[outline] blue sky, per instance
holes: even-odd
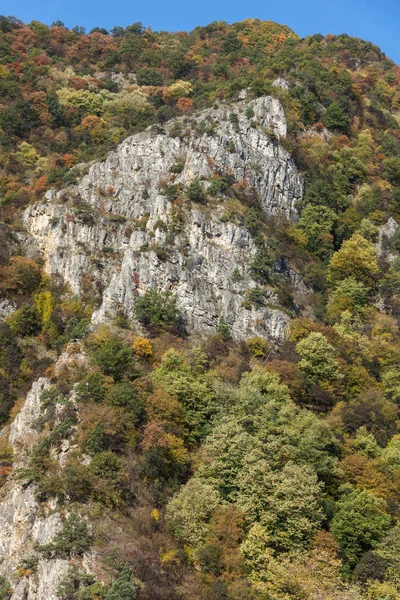
[[[49,24],[56,20],[62,20],[68,28],[79,24],[90,30],[94,25],[111,29],[114,25],[124,26],[139,21],[155,30],[189,30],[198,25],[205,25],[214,20],[223,20],[229,23],[247,18],[259,18],[263,20],[271,20],[288,25],[301,36],[317,33],[346,33],[369,40],[376,44],[394,61],[400,64],[400,44],[399,40],[400,20],[400,0],[392,0],[224,0],[142,0],[138,2],[130,0],[0,0],[0,13],[15,16],[26,22],[35,19]]]

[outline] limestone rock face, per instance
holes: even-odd
[[[278,309],[278,303],[272,291],[264,307],[243,306],[247,292],[256,286],[249,269],[256,248],[248,231],[226,217],[223,201],[212,207],[192,202],[191,207],[180,212],[165,190],[172,185],[185,189],[197,177],[205,189],[215,174],[229,173],[236,181],[255,188],[266,213],[274,215],[279,213],[296,220],[296,201],[302,197],[303,184],[292,158],[277,142],[286,135],[286,118],[280,102],[272,96],[249,101],[241,101],[232,106],[207,110],[189,119],[181,118],[167,124],[163,130],[152,128],[127,139],[101,163],[95,163],[77,185],[58,192],[48,191],[45,201],[27,208],[23,219],[45,260],[46,270],[50,275],[60,274],[78,294],[89,282],[101,299],[101,306],[93,317],[95,323],[111,319],[120,311],[133,318],[136,297],[151,288],[174,292],[188,331],[211,332],[223,315],[236,339],[262,334],[279,341],[284,333],[289,318],[284,311]]]
[[[396,255],[389,251],[388,245],[391,239],[396,233],[399,227],[399,226],[393,217],[390,217],[387,222],[380,226],[378,230],[378,239],[376,245],[379,255],[385,255],[388,261],[391,262],[395,261]]]
[[[34,485],[24,485],[10,477],[0,494],[0,574],[9,580],[26,559],[36,555],[36,545],[50,542],[62,526],[60,514],[53,506],[39,506],[35,496]],[[38,439],[38,434],[35,424],[40,415],[40,394],[51,385],[47,379],[41,378],[33,384],[20,412],[9,428],[9,441],[14,449],[14,471],[27,466],[26,459],[29,450]],[[37,573],[13,579],[14,590],[11,600],[57,600],[56,591],[68,569],[68,561],[60,559],[51,560],[39,559]]]
[[[12,583],[14,590],[10,600],[57,600],[57,589],[69,570],[70,562],[66,559],[47,559],[37,551],[37,546],[51,542],[62,526],[62,514],[56,500],[39,504],[35,496],[35,484],[20,483],[17,478],[10,477],[0,491],[0,574]],[[28,458],[30,449],[39,441],[39,433],[36,424],[41,414],[40,395],[51,386],[48,378],[39,378],[32,386],[18,415],[8,429],[2,432],[3,436],[8,436],[8,442],[12,445],[14,452],[14,473],[29,466]],[[36,557],[38,562],[36,571],[15,577],[18,568],[24,565],[24,560]],[[62,354],[55,366],[61,369],[71,358],[66,354]],[[78,355],[78,361],[83,356]]]

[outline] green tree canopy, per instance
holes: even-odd
[[[389,530],[393,519],[387,514],[385,501],[366,490],[347,490],[337,504],[337,509],[331,524],[331,531],[340,544],[342,556],[350,567],[354,567],[363,552],[376,546]]]
[[[296,346],[296,350],[301,358],[299,366],[309,382],[312,384],[331,381],[340,378],[340,370],[339,363],[336,357],[336,352],[334,347],[330,344],[325,336],[318,332],[312,332],[305,338],[299,341]]]

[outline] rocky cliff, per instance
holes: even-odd
[[[296,220],[296,203],[302,196],[302,181],[292,158],[278,143],[286,134],[286,119],[281,103],[270,96],[247,102],[243,100],[232,105],[207,110],[194,117],[179,119],[128,138],[104,162],[93,164],[79,182],[59,192],[49,191],[45,200],[29,207],[23,219],[44,259],[46,271],[51,275],[60,274],[71,286],[74,293],[80,293],[84,283],[89,281],[101,298],[101,305],[92,318],[96,324],[123,312],[132,320],[136,296],[151,288],[175,294],[188,331],[210,332],[215,329],[221,316],[227,321],[234,337],[241,338],[255,334],[281,340],[288,320],[287,314],[277,308],[277,301],[272,289],[265,307],[243,309],[245,294],[257,285],[249,274],[249,266],[256,249],[250,233],[229,214],[223,200],[212,207],[193,202],[183,207],[173,201],[177,191],[184,191],[194,179],[200,180],[205,191],[216,176],[228,175],[236,182],[255,190],[263,210],[270,215],[282,214]],[[288,268],[288,273],[298,282],[297,275]]]
[[[55,505],[40,506],[35,497],[35,486],[21,483],[14,479],[9,479],[1,491],[0,514],[0,554],[1,558],[0,573],[15,586],[12,600],[55,600],[57,589],[68,568],[68,561],[60,559],[51,560],[43,559],[36,551],[38,545],[49,543],[60,529],[62,524],[60,512]],[[32,447],[40,438],[36,427],[40,414],[40,395],[51,383],[46,379],[41,377],[33,386],[9,431],[9,440],[13,447],[15,459],[14,472],[27,466],[27,458]],[[24,569],[26,562],[33,558],[37,556],[38,562],[34,569]]]
[[[0,575],[10,582],[14,589],[11,600],[56,600],[58,588],[67,574],[70,564],[69,560],[61,557],[49,558],[38,550],[39,546],[49,544],[61,529],[64,519],[69,513],[69,505],[61,506],[55,499],[47,502],[38,502],[36,485],[21,475],[30,465],[29,458],[32,450],[44,436],[40,432],[39,420],[42,415],[41,394],[50,388],[52,382],[47,378],[41,377],[34,383],[23,404],[20,411],[8,429],[2,431],[2,442],[7,440],[13,449],[14,457],[13,470],[14,476],[8,480],[0,492]],[[72,363],[85,365],[85,355],[66,352],[60,356],[55,366],[55,375]],[[64,439],[59,450],[52,453],[52,458],[62,464],[73,449],[73,430]],[[60,422],[63,405],[56,405],[56,422]],[[90,554],[82,558],[86,568],[90,562]],[[73,391],[70,400],[74,402]]]

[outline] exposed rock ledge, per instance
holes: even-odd
[[[187,210],[181,232],[167,236],[176,226],[171,202],[160,191],[162,181],[186,186],[196,177],[207,181],[217,172],[230,172],[238,182],[244,180],[257,189],[264,210],[270,214],[284,213],[288,218],[296,219],[296,202],[302,197],[302,180],[291,157],[276,141],[286,135],[286,119],[280,102],[272,96],[205,111],[190,119],[181,118],[166,125],[163,133],[153,128],[125,140],[104,162],[94,164],[78,184],[58,193],[48,192],[45,201],[29,207],[24,213],[24,221],[44,257],[46,270],[50,275],[61,274],[77,294],[82,290],[82,277],[90,278],[102,296],[102,305],[93,317],[95,323],[108,320],[121,310],[132,319],[136,296],[153,287],[174,292],[188,331],[214,331],[221,316],[227,321],[235,338],[243,338],[253,335],[264,335],[275,340],[281,340],[290,317],[280,309],[272,291],[264,307],[244,309],[245,292],[257,286],[249,273],[249,263],[256,250],[249,232],[241,226],[221,220],[223,205],[211,213],[205,206]],[[92,217],[85,220],[71,208],[71,196],[92,210]],[[171,166],[180,163],[180,172],[172,176]],[[293,276],[298,291],[304,291],[297,275]],[[182,134],[178,137],[173,132],[179,125]],[[161,257],[160,248],[167,251]],[[238,118],[230,117],[234,111]]]
[[[50,542],[62,526],[60,514],[53,506],[40,507],[35,497],[33,485],[26,486],[10,478],[2,489],[0,497],[0,574],[12,581],[14,588],[11,600],[57,600],[56,591],[68,568],[68,561],[60,559],[49,560],[45,559],[39,560],[36,573],[28,577],[15,578],[16,571],[24,560],[33,556],[37,545]],[[50,385],[48,379],[40,378],[33,385],[20,412],[10,427],[9,440],[13,445],[15,454],[14,469],[24,468],[28,450],[38,439],[35,423],[40,415],[40,394]]]
[[[35,498],[35,484],[24,484],[10,476],[0,492],[0,574],[10,581],[14,589],[10,600],[57,600],[57,589],[69,570],[70,560],[61,558],[47,559],[37,552],[37,546],[51,542],[62,526],[62,517],[66,515],[64,506],[63,513],[56,500],[40,503]],[[7,437],[14,450],[14,473],[29,466],[29,451],[40,439],[36,424],[41,414],[40,395],[50,387],[50,380],[42,377],[33,384],[20,411],[11,425],[2,431],[2,436]],[[85,361],[85,356],[65,353],[59,357],[55,366],[56,372],[71,361]],[[17,573],[19,567],[24,565],[24,560],[35,557],[38,559],[36,572]],[[65,460],[70,445],[66,439],[64,447],[59,455],[53,457],[60,461]],[[83,565],[90,570],[91,553],[83,557]]]

